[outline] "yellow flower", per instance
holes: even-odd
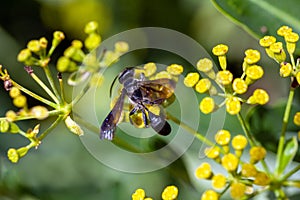
[[[212,70],[213,66],[213,64],[211,60],[207,58],[202,58],[204,59],[200,59],[197,63],[197,69],[202,72],[206,73]]]
[[[279,63],[283,62],[284,60],[285,62],[286,56],[285,51],[284,51],[282,42],[275,42],[277,43],[273,43],[270,47],[270,49],[274,54],[274,59]]]
[[[176,64],[172,64],[167,67],[167,72],[172,75],[178,76],[178,75],[182,74],[183,70],[183,66]]]
[[[262,186],[265,186],[269,184],[271,180],[270,181],[270,177],[265,173],[263,172],[259,172],[255,175],[254,184]]]
[[[300,112],[297,112],[294,116],[293,121],[295,125],[300,126]]]
[[[7,153],[7,156],[9,160],[13,163],[17,163],[19,159],[19,155],[16,149],[12,148],[10,148]]]
[[[199,80],[200,76],[198,73],[194,72],[190,73],[188,73],[184,79],[184,82],[185,86],[189,87],[193,87]]]
[[[207,190],[202,194],[201,199],[202,200],[218,200],[219,198],[219,194],[213,190]]]
[[[87,23],[84,28],[84,32],[87,34],[89,34],[97,31],[99,25],[98,24],[96,21],[91,21]]]
[[[227,130],[221,129],[223,130],[219,130],[215,135],[215,141],[220,145],[225,146],[223,145],[228,145],[230,141],[231,137],[231,135],[229,131]]]
[[[240,112],[241,108],[241,104],[238,98],[236,97],[230,97],[226,99],[226,110],[229,114],[234,115],[238,114]]]
[[[6,117],[7,121],[12,122],[16,119],[17,115],[13,110],[8,110],[6,113]]]
[[[212,179],[212,186],[217,189],[222,189],[226,184],[226,177],[222,174],[217,174],[213,176]]]
[[[281,62],[280,65],[280,76],[285,77],[291,76],[290,75],[291,73],[293,69],[292,70],[292,65],[290,63],[286,62]]]
[[[204,97],[200,103],[199,108],[202,113],[207,114],[208,114],[214,111],[215,107],[215,103],[213,98],[209,97],[205,97],[205,99]]]
[[[246,147],[248,142],[246,137],[242,135],[237,135],[234,137],[233,138],[231,142],[232,143],[232,147],[236,150],[242,150]]]
[[[256,167],[252,164],[248,163],[244,163],[242,166],[242,171],[241,169],[242,176],[247,177],[254,177],[257,173]]]
[[[282,26],[277,30],[277,34],[280,36],[284,36],[288,33],[292,32],[292,28],[291,28],[287,26]]]
[[[231,72],[227,70],[222,70],[224,71],[219,71],[216,76],[216,80],[219,84],[223,85],[227,85],[231,83],[233,79],[233,76]]]
[[[145,191],[142,189],[137,189],[132,195],[132,200],[144,200],[145,196]]]
[[[256,102],[257,103],[259,104],[262,105],[266,104],[269,100],[269,96],[267,92],[265,90],[261,89],[256,89],[253,94],[254,98],[255,96]]]
[[[120,53],[124,53],[128,51],[129,50],[129,46],[127,42],[121,41],[119,41],[115,43],[114,47],[116,52]]]
[[[234,183],[232,183],[230,187],[230,194],[232,198],[236,199],[240,199],[244,196],[246,189],[246,185],[242,183],[236,182]]]
[[[18,55],[17,58],[18,61],[20,62],[24,62],[30,58],[31,58],[32,55],[31,52],[28,48],[21,50]]]
[[[238,94],[242,94],[246,92],[248,88],[248,86],[244,80],[240,78],[235,78],[233,81],[232,87],[234,91]]]
[[[300,85],[300,72],[299,70],[296,74],[296,79],[299,85]]]
[[[17,96],[17,97],[13,99],[13,103],[15,106],[20,108],[26,106],[27,102],[27,100],[25,96],[24,95],[21,95]]]
[[[276,42],[276,38],[273,36],[265,36],[261,39],[260,39],[259,43],[262,47],[266,48],[270,46],[272,44]]]
[[[250,65],[256,63],[260,60],[260,52],[256,50],[250,49],[249,49],[245,51],[246,58],[245,56],[244,61]]]
[[[266,152],[265,148],[264,148],[260,146],[255,146],[251,147],[249,154],[250,154],[250,162],[252,163],[256,163],[261,160],[265,158],[267,152]]]
[[[208,91],[209,91],[209,88],[210,90],[212,84],[211,83],[209,79],[207,78],[202,78],[204,79],[200,79],[196,85],[195,88],[196,91],[200,93],[204,93]]]
[[[11,98],[15,98],[20,95],[21,95],[21,93],[19,89],[15,87],[12,87],[10,91],[9,90],[9,94]]]
[[[159,79],[163,78],[172,79],[172,78],[171,74],[166,71],[161,71],[157,73],[156,72],[154,79]]]
[[[172,185],[173,186],[167,186],[162,193],[162,199],[165,200],[175,200],[177,198],[178,194],[178,189],[177,187]]]
[[[46,119],[49,115],[49,113],[46,107],[42,106],[35,106],[31,108],[30,111],[31,115],[35,117],[36,119],[41,120]]]
[[[197,168],[195,172],[195,176],[200,179],[210,179],[212,175],[212,172],[211,167],[209,163],[203,162],[205,163],[203,163]]]
[[[41,50],[39,41],[37,40],[32,40],[28,42],[27,47],[30,51],[36,53],[40,51]]]
[[[234,154],[230,153],[229,153],[225,155],[224,155],[221,160],[221,163],[224,168],[228,171],[231,172],[236,170],[238,166],[239,162],[239,160]]]
[[[227,66],[226,55],[226,54],[228,51],[228,46],[223,44],[220,44],[216,46],[212,49],[213,54],[217,56],[218,56],[219,63],[222,69],[225,70]]]
[[[290,32],[284,35],[284,36],[286,43],[286,47],[289,53],[292,54],[293,54],[296,48],[296,43],[299,39],[299,35],[298,34],[293,32]]]
[[[150,63],[147,63],[143,66],[144,70],[144,75],[147,77],[151,76],[156,72],[157,68],[156,64],[152,62],[148,62]]]
[[[86,39],[85,39],[84,43],[86,48],[90,50],[92,50],[99,46],[101,42],[101,40],[102,40],[100,35],[96,33],[91,33],[91,35],[90,33]]]
[[[249,79],[254,80],[260,79],[263,76],[264,72],[262,67],[257,65],[254,65],[247,67],[246,72],[247,78],[251,78]]]
[[[205,154],[208,158],[215,159],[219,157],[220,153],[220,148],[215,146],[213,147],[209,147],[205,149]]]
[[[228,51],[228,46],[223,44],[220,44],[216,46],[212,49],[212,53],[217,56],[221,56],[225,55]]]

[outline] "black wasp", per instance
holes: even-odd
[[[117,78],[123,86],[121,93],[117,101],[112,109],[103,122],[100,129],[100,139],[106,139],[111,140],[113,139],[117,123],[118,123],[123,109],[125,96],[126,98],[126,95],[133,106],[129,113],[129,117],[131,124],[132,122],[130,117],[138,111],[142,113],[144,125],[149,128],[149,124],[159,135],[167,135],[171,132],[171,128],[170,124],[166,120],[166,115],[161,108],[158,116],[148,109],[147,106],[157,105],[161,105],[164,101],[173,95],[175,88],[176,84],[173,80],[165,78],[158,79],[152,80],[147,80],[142,72],[138,78],[135,77],[135,68],[125,68],[125,70],[121,72]]]

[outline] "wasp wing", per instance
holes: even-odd
[[[117,123],[118,123],[123,109],[124,101],[126,93],[125,89],[122,89],[121,95],[120,96],[115,104],[113,108],[104,120],[101,126],[100,131],[100,139],[104,139],[111,140],[113,139]]]
[[[173,80],[165,78],[161,78],[163,79],[148,80],[144,81],[140,81],[137,83],[140,88],[141,91],[144,99],[148,100],[151,103],[157,104],[161,104],[164,100],[169,98],[170,97],[171,97],[174,92],[176,86],[176,82]]]

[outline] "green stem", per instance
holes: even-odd
[[[62,121],[64,117],[63,115],[59,115],[57,119],[52,123],[50,127],[47,128],[38,138],[39,141],[43,140],[50,132],[52,130]]]
[[[60,96],[56,87],[51,73],[48,66],[47,66],[43,67],[43,68],[49,83],[55,95],[58,99],[61,103],[61,101]]]
[[[56,104],[59,104],[59,100],[58,99],[49,88],[45,85],[43,81],[40,80],[38,76],[37,76],[33,73],[30,74],[33,79],[38,83],[49,96],[54,100]]]
[[[250,145],[253,146],[261,146],[255,139],[253,135],[252,133],[251,135],[249,128],[247,126],[245,121],[240,112],[237,115],[239,121],[246,136],[249,140],[250,141]],[[268,167],[265,161],[266,160],[261,160],[261,163],[263,167],[268,174],[270,174],[269,168]]]
[[[179,120],[179,119],[172,115],[168,112],[167,113],[167,118],[171,120],[176,123],[176,124],[180,126],[190,133],[195,136],[201,141],[206,144],[210,146],[214,146],[216,144],[214,143],[213,142],[209,140],[198,132],[196,131],[185,123]],[[223,150],[221,149],[220,149],[221,151]]]
[[[282,177],[281,180],[286,180],[295,173],[300,170],[300,164],[294,168]]]
[[[277,151],[277,157],[276,161],[277,165],[276,167],[275,174],[279,175],[278,172],[279,168],[278,167],[280,162],[284,147],[285,141],[285,135],[287,128],[289,117],[291,109],[294,96],[294,90],[295,89],[291,88],[289,94],[288,100],[286,106],[283,119],[281,133],[279,140],[279,143]]]
[[[80,92],[72,101],[70,104],[73,105],[75,105],[83,96],[90,88],[89,80],[91,79],[89,79],[85,82],[89,82],[87,84]]]
[[[258,146],[258,142],[256,141],[254,137],[250,132],[247,126],[245,121],[240,112],[237,115],[239,121],[246,136],[249,140],[250,141],[250,145],[253,146]]]
[[[57,108],[57,104],[55,104],[55,103],[48,100],[34,93],[20,85],[12,80],[11,79],[12,84],[17,88],[21,90],[21,91],[34,98],[45,104],[50,106],[56,109]]]
[[[35,117],[33,116],[20,116],[18,114],[14,120],[15,121],[19,121],[26,120],[35,119]],[[63,111],[56,110],[52,110],[47,113],[49,113],[49,117],[52,116],[58,115],[63,113],[61,112]],[[0,120],[6,120],[6,117],[0,117]]]

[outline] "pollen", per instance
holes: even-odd
[[[190,72],[192,73],[188,73],[184,79],[184,83],[186,87],[193,87],[199,80],[200,76],[199,74],[195,72]]]
[[[240,78],[235,78],[233,81],[232,87],[235,93],[236,92],[238,94],[242,94],[246,92],[248,88],[248,86],[244,80]]]
[[[175,200],[177,198],[178,194],[178,189],[177,187],[172,185],[173,186],[167,186],[162,193],[162,199],[165,200]]]
[[[246,147],[248,142],[247,143],[247,138],[244,136],[242,135],[239,135],[235,136],[232,140],[232,145],[235,150],[242,150]]]
[[[263,76],[264,72],[263,68],[260,66],[256,65],[252,65],[252,66],[247,67],[246,72],[247,77],[253,80],[255,80],[259,79]]]
[[[215,103],[213,98],[209,97],[206,97],[202,99],[199,106],[200,111],[205,114],[208,114],[214,111],[215,107]]]
[[[207,179],[211,178],[212,174],[212,172],[211,167],[209,163],[203,162],[205,163],[203,163],[197,168],[195,172],[195,176],[200,179]]]
[[[284,36],[288,33],[292,32],[292,28],[291,28],[287,26],[282,26],[277,30],[277,34],[280,36]]]
[[[218,200],[219,198],[219,194],[215,191],[210,189],[208,190],[207,190],[202,194],[201,199],[202,200]]]
[[[292,65],[290,63],[286,62],[282,62],[280,65],[280,76],[285,77],[291,76],[289,75],[291,74],[293,69],[292,70]]]
[[[238,114],[240,112],[241,108],[241,104],[238,98],[236,97],[229,97],[231,98],[227,98],[226,101],[226,110],[229,114],[234,115]]]
[[[224,71],[220,71],[217,73],[216,80],[219,84],[224,85],[228,85],[232,82],[233,78],[233,76],[231,72],[227,70],[222,70]]]
[[[181,65],[176,64],[172,64],[167,67],[167,72],[172,75],[178,76],[178,75],[182,74],[183,70],[183,66]]]
[[[221,129],[223,130],[219,130],[215,135],[215,141],[220,145],[225,146],[223,145],[228,145],[230,141],[231,137],[231,135],[229,131],[227,130]]]
[[[300,112],[297,112],[294,116],[293,121],[295,125],[300,126]]]
[[[217,56],[221,56],[225,55],[228,51],[228,46],[223,44],[220,44],[216,46],[212,49],[212,53]]]
[[[221,160],[221,163],[224,168],[228,171],[231,172],[236,170],[238,166],[239,162],[239,159],[234,154],[230,153],[229,153],[225,155],[224,155]]]
[[[212,186],[216,189],[222,189],[226,184],[226,177],[222,174],[217,174],[213,176],[212,179]]]
[[[204,59],[200,59],[197,63],[197,69],[202,72],[207,73],[212,70],[213,66],[213,64],[211,60],[207,58],[202,58]]]
[[[261,39],[260,39],[259,43],[262,47],[266,48],[269,47],[276,42],[276,38],[273,36],[265,36]]]
[[[200,79],[197,84],[196,83],[195,89],[197,92],[202,93],[208,92],[211,87],[212,83],[211,85],[211,81],[207,78],[202,78],[204,79]]]
[[[244,59],[245,62],[251,65],[252,64],[257,63],[260,59],[260,52],[256,50],[250,49],[246,50],[245,53],[246,57]]]

